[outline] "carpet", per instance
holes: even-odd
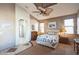
[[[27,49],[26,49],[16,55],[76,55],[76,51],[74,51],[74,47],[73,43],[69,44],[67,44],[59,43],[57,47],[54,49],[50,48],[40,45],[39,45],[34,41],[32,41],[33,46]]]

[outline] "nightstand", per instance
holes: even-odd
[[[69,38],[67,36],[63,36],[59,35],[59,42],[62,43],[69,44],[70,42],[69,43]]]

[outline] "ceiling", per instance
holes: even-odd
[[[34,3],[35,6],[38,7],[46,8],[57,4],[58,3]]]
[[[49,14],[51,15],[45,16],[44,16],[38,13],[33,13],[33,11],[39,11],[36,6],[42,6],[41,3],[39,4],[36,3],[36,5],[32,3],[20,3],[22,4],[17,4],[19,5],[23,8],[30,14],[34,17],[39,20],[42,20],[52,18],[61,16],[73,14],[78,12],[77,11],[79,10],[79,3],[58,3],[55,5],[50,3],[46,4],[48,3],[43,3],[43,7],[45,8],[49,7],[47,8],[52,8],[54,10]]]

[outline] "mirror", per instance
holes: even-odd
[[[25,20],[21,19],[19,21],[19,37],[24,38],[24,21]]]

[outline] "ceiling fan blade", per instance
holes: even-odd
[[[40,13],[40,11],[31,11],[34,13]]]
[[[45,13],[48,15],[54,10],[51,8],[47,8]]]

